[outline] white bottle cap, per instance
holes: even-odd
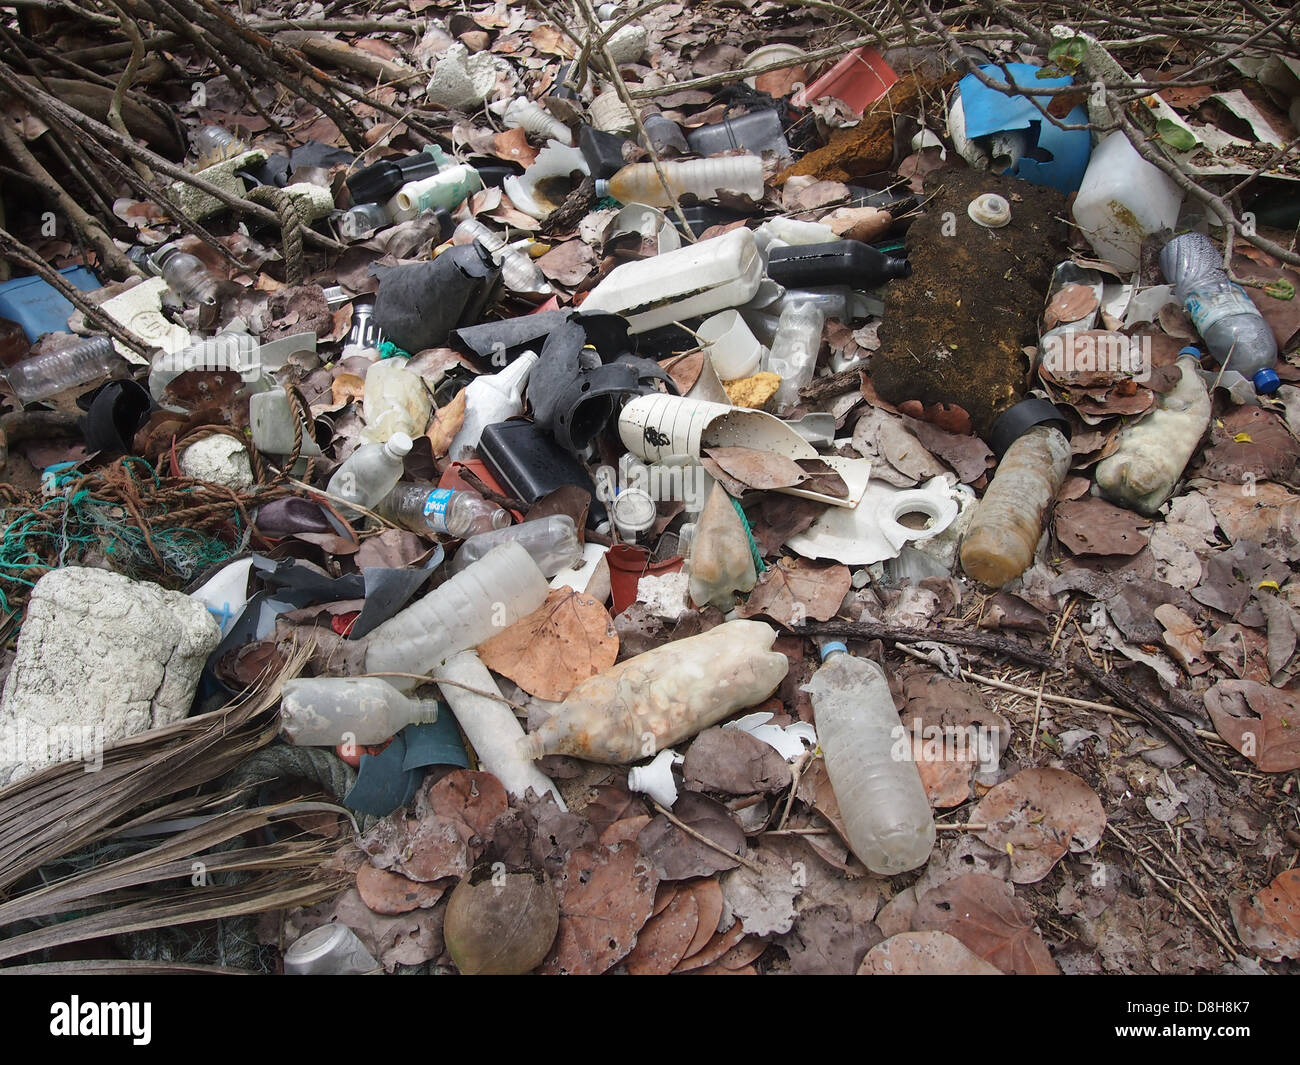
[[[1011,217],[1010,205],[1004,197],[991,193],[978,196],[968,206],[968,216],[979,225],[988,228],[1002,228],[1009,224]]]
[[[410,436],[404,433],[398,432],[393,434],[385,444],[385,449],[392,458],[403,458],[413,449],[413,442]]]
[[[651,496],[641,489],[629,488],[620,493],[613,502],[612,517],[615,525],[622,536],[631,539],[651,529],[657,518],[657,507]]]

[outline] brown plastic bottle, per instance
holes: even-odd
[[[962,544],[960,555],[963,571],[983,585],[999,588],[1022,574],[1032,562],[1047,509],[1061,487],[1069,467],[1071,452],[1069,441],[1058,429],[1050,425],[1038,425],[1028,430],[1008,448],[987,491],[979,504]]]

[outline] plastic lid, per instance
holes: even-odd
[[[1011,217],[1010,205],[1006,199],[999,195],[990,193],[978,196],[968,204],[968,215],[976,223],[986,228],[1002,228],[1009,224]]]
[[[835,653],[848,653],[848,648],[844,642],[836,640],[831,640],[823,643],[820,648],[820,655],[823,662]]]
[[[1068,440],[1071,435],[1070,425],[1055,405],[1046,400],[1031,396],[1015,404],[1000,415],[993,424],[986,442],[999,460],[1016,440],[1034,426],[1045,424],[1055,426]]]
[[[1252,380],[1257,393],[1262,395],[1273,394],[1280,386],[1280,378],[1274,370],[1265,368],[1258,371],[1253,375]]]
[[[598,200],[609,195],[609,179],[599,178],[595,180],[595,193]]]
[[[385,448],[391,456],[399,458],[405,457],[412,449],[414,441],[405,433],[398,432],[393,434],[385,444]]]
[[[287,966],[301,967],[321,960],[327,957],[335,950],[347,942],[349,928],[339,924],[328,924],[309,931],[300,937],[284,951],[284,960]]]

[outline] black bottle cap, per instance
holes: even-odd
[[[1012,444],[1028,430],[1038,425],[1051,425],[1059,430],[1068,440],[1071,435],[1071,426],[1056,405],[1044,399],[1030,397],[1015,404],[1002,413],[994,422],[987,443],[1000,461]]]

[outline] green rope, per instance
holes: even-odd
[[[730,501],[736,512],[746,536],[757,574],[761,575],[767,568],[760,551],[753,537],[750,525],[746,515],[739,501],[733,497]]]
[[[381,359],[385,359],[396,357],[410,358],[411,354],[387,339],[379,343],[378,350]]]

